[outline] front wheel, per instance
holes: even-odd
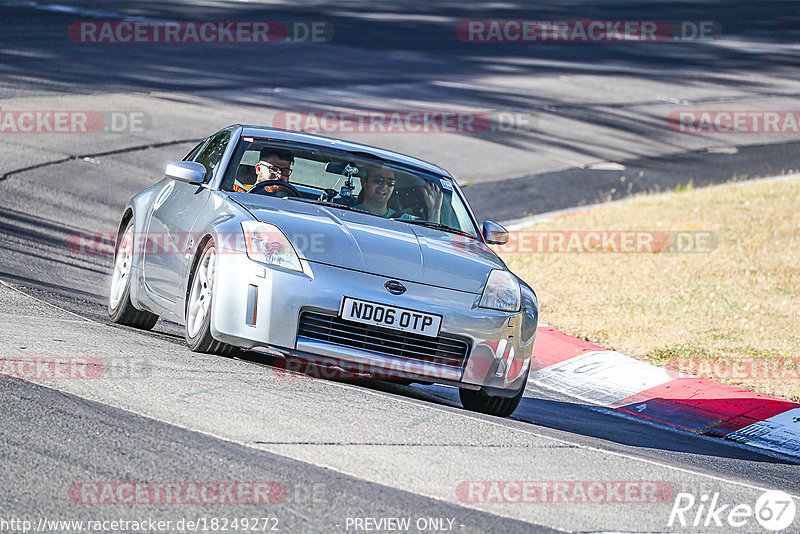
[[[153,328],[158,319],[158,315],[145,311],[136,309],[131,302],[130,297],[131,274],[134,245],[134,238],[133,221],[130,220],[115,251],[114,266],[108,304],[108,316],[112,322],[141,329],[149,330]]]
[[[185,338],[191,351],[229,356],[235,355],[240,348],[216,340],[212,337],[211,330],[212,303],[215,279],[216,265],[216,250],[213,241],[209,239],[206,243],[190,276],[190,290],[186,305],[186,317]]]
[[[476,391],[463,388],[459,388],[459,395],[463,407],[468,410],[500,417],[508,417],[516,410],[523,396],[527,382],[527,372],[520,389],[513,397],[504,397],[489,395]]]

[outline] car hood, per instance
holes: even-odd
[[[292,242],[300,255],[311,261],[407,281],[480,294],[491,270],[506,268],[499,257],[483,243],[472,238],[391,219],[384,219],[370,215],[308,203],[277,198],[263,197],[251,200],[244,194],[236,197],[258,220],[277,225]]]

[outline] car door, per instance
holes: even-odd
[[[191,235],[190,230],[207,202],[210,194],[209,190],[205,187],[174,180],[168,180],[157,196],[147,227],[147,244],[144,257],[144,279],[149,291],[173,304],[181,297],[180,293],[184,285],[181,275],[186,259],[193,253],[198,236]],[[204,165],[207,170],[205,182],[209,182],[227,147],[231,135],[231,131],[224,131],[210,137],[192,160]]]

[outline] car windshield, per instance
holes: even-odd
[[[478,231],[462,198],[449,177],[432,173],[425,170],[379,159],[366,153],[357,154],[304,145],[280,143],[270,140],[245,137],[240,140],[222,184],[222,190],[243,193],[253,190],[253,194],[295,197],[284,187],[254,187],[260,180],[287,181],[301,195],[300,200],[324,203],[328,206],[358,211],[378,217],[389,218],[478,238]]]

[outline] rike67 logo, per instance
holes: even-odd
[[[719,528],[729,532],[731,528],[753,527],[753,518],[767,531],[782,531],[792,526],[796,513],[796,506],[792,497],[783,491],[771,490],[762,494],[753,505],[746,503],[732,504],[728,503],[724,504],[720,501],[720,493],[708,494],[704,493],[698,497],[691,493],[677,493],[668,521],[667,527],[688,527]]]

